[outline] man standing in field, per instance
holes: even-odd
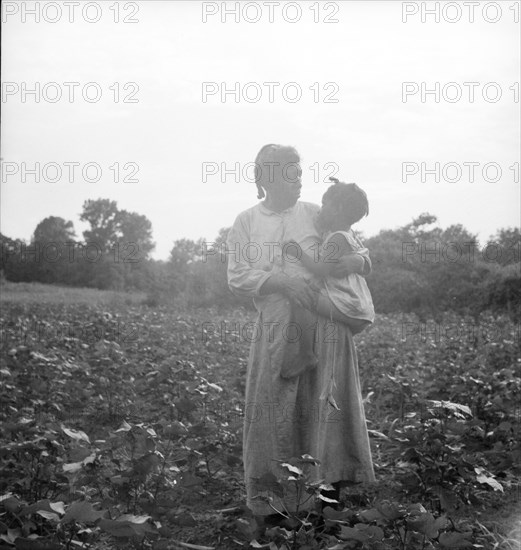
[[[270,493],[269,499],[259,498],[267,488],[258,486],[257,480],[269,471],[279,479],[287,479],[288,472],[280,466],[282,461],[308,454],[320,462],[306,467],[311,481],[321,480],[331,484],[343,481],[375,481],[360,387],[356,352],[351,331],[344,325],[317,316],[315,345],[318,367],[289,379],[279,376],[288,341],[298,336],[299,327],[292,323],[291,302],[311,309],[313,294],[307,281],[309,275],[301,264],[283,257],[283,243],[294,240],[308,255],[319,238],[314,222],[319,209],[317,205],[299,201],[301,186],[300,158],[295,148],[268,144],[262,148],[256,159],[258,198],[265,200],[238,215],[227,237],[229,288],[237,295],[252,297],[258,313],[256,324],[257,333],[261,335],[251,345],[247,370],[243,452],[247,505],[256,516],[268,516],[279,510],[303,510],[311,508],[315,503],[290,492],[282,496]],[[332,368],[335,373],[337,385],[333,396],[338,409],[320,397],[331,378]],[[352,268],[347,261],[338,265],[337,276],[345,276]]]

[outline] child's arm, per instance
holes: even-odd
[[[302,251],[301,247],[294,241],[287,242],[293,246],[285,246],[285,253],[290,257],[300,260],[306,269],[315,275],[323,278],[330,275],[337,276],[331,272],[339,267],[340,260],[343,268],[347,269],[347,273],[343,272],[338,276],[343,277],[348,273],[357,273],[361,275],[367,274],[366,256],[354,252],[351,246],[343,235],[339,233],[335,233],[330,239],[323,249],[323,253],[320,258],[311,256]]]

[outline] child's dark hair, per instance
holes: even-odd
[[[369,214],[369,206],[367,196],[365,192],[360,187],[354,183],[344,183],[335,178],[331,177],[329,179],[335,183],[326,190],[322,200],[330,200],[339,206],[346,219],[346,221],[350,226]]]

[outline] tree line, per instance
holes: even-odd
[[[226,270],[228,252],[225,245],[228,228],[221,229],[214,241],[179,239],[174,242],[167,261],[150,259],[150,254],[155,246],[152,237],[152,224],[144,215],[119,209],[116,202],[106,199],[86,200],[79,220],[89,223],[89,227],[78,240],[72,222],[56,216],[47,217],[38,224],[29,243],[0,234],[0,272],[5,279],[14,282],[37,282],[104,289],[142,291],[147,294],[146,302],[152,306],[164,303],[172,303],[188,307],[223,307],[240,305],[251,307],[250,301],[233,296],[227,287]],[[521,295],[520,255],[521,237],[519,228],[502,228],[485,243],[479,243],[476,237],[459,224],[443,229],[439,227],[435,216],[424,213],[405,226],[381,231],[376,235],[364,240],[373,261],[373,270],[367,279],[377,313],[415,312],[423,316],[450,310],[477,316],[483,310],[507,312],[516,319],[520,318]]]

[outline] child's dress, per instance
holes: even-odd
[[[366,282],[364,276],[354,273],[342,278],[335,278],[330,276],[325,279],[325,293],[336,308],[342,313],[350,318],[368,321],[368,324],[374,322],[375,314],[372,298]],[[323,242],[321,253],[327,262],[328,244],[332,236],[337,233],[343,235],[346,239],[351,250],[350,254],[358,254],[364,257],[368,272],[370,269],[370,262],[368,249],[364,247],[352,230],[347,231],[336,231],[328,233]]]
[[[342,278],[326,277],[321,293],[329,298],[332,304],[342,313],[351,318],[366,321],[368,326],[374,322],[375,314],[372,298],[366,282],[364,276],[354,273]],[[365,271],[369,272],[371,264],[368,250],[355,235],[353,230],[329,232],[325,237],[320,251],[327,262],[328,244],[332,236],[336,233],[342,234],[346,239],[351,250],[348,254],[360,254],[365,260]],[[332,363],[327,365],[329,371],[326,376],[328,381],[324,386],[320,398],[326,401],[335,409],[340,410],[333,395],[335,392],[337,376],[335,365]],[[329,253],[336,251],[330,249]]]

